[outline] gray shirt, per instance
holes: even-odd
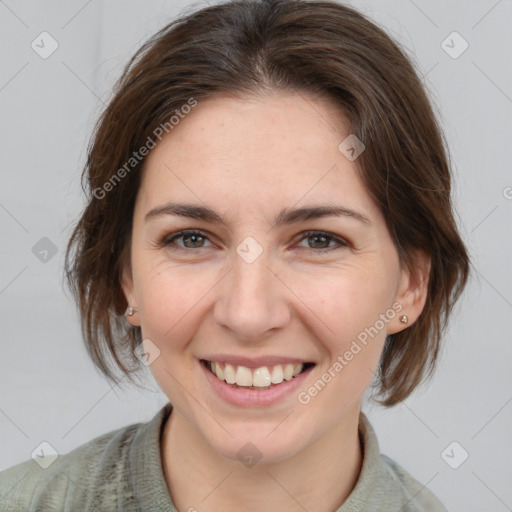
[[[31,458],[0,473],[0,512],[120,512],[177,512],[169,493],[161,464],[161,434],[165,422],[173,408],[169,402],[149,422],[133,424],[98,437],[68,453],[60,456],[45,470]],[[345,502],[336,512],[448,512],[439,500],[427,489],[390,458],[380,453],[375,433],[366,416],[361,412],[359,423],[359,435],[363,451],[363,465],[355,487]]]

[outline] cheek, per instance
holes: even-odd
[[[321,371],[331,373],[325,377],[335,382],[332,389],[338,390],[331,398],[337,403],[343,395],[346,399],[360,397],[372,379],[374,371],[378,364],[387,333],[387,325],[395,315],[395,311],[391,308],[394,297],[393,280],[382,276],[390,275],[381,270],[370,272],[366,266],[364,269],[351,269],[333,273],[328,279],[317,282],[314,287],[309,284],[308,293],[309,297],[308,304],[316,313],[316,325],[311,327],[316,334],[323,333],[319,340],[326,357]]]
[[[188,394],[183,394],[182,388],[185,382],[189,393],[195,394],[195,381],[198,377],[194,372],[198,371],[196,362],[192,355],[190,341],[194,339],[197,330],[200,324],[204,301],[215,280],[211,281],[208,277],[208,273],[169,266],[168,262],[149,268],[140,267],[139,282],[142,283],[138,295],[142,334],[144,339],[148,338],[159,348],[159,355],[150,366],[150,370],[159,386],[166,394],[177,409],[184,410],[193,407],[188,400]]]
[[[383,277],[383,272],[370,272],[366,269],[344,269],[326,276],[320,280],[311,278],[303,283],[306,297],[306,303],[316,314],[319,324],[323,323],[325,328],[319,332],[327,332],[333,340],[331,344],[343,346],[346,341],[355,338],[360,333],[374,325],[385,312],[390,309],[394,298],[392,281]]]
[[[200,308],[201,299],[206,297],[211,286],[207,273],[197,270],[187,271],[182,268],[172,267],[165,263],[151,268],[142,266],[139,278],[141,286],[138,292],[138,299],[143,336],[155,340],[161,350],[172,352],[187,342],[193,334],[195,316]]]

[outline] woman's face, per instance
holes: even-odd
[[[141,328],[147,351],[153,354],[150,368],[159,385],[194,434],[219,454],[235,460],[248,441],[267,462],[281,460],[297,453],[358,418],[361,399],[378,364],[386,335],[406,328],[398,319],[404,312],[412,323],[424,305],[411,290],[408,275],[400,269],[397,253],[381,213],[370,198],[356,172],[356,163],[338,149],[350,131],[341,114],[331,103],[300,94],[282,92],[251,100],[219,96],[199,103],[148,155],[135,207],[131,251],[132,273],[126,272],[122,285],[128,301],[138,312],[128,320]],[[339,208],[342,214],[316,215],[302,209]],[[219,376],[215,376],[204,361],[218,363]],[[195,235],[171,236],[184,229],[199,231]],[[165,212],[148,213],[169,206]],[[301,368],[306,370],[287,381]]]

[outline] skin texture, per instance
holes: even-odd
[[[131,269],[124,269],[123,292],[136,311],[127,321],[142,328],[142,335],[156,345],[161,353],[150,366],[153,376],[175,407],[163,433],[162,462],[170,493],[179,510],[220,511],[243,510],[308,510],[331,512],[341,505],[357,482],[362,460],[357,429],[362,396],[373,378],[386,336],[410,326],[420,314],[426,298],[428,260],[422,280],[414,281],[402,267],[383,217],[365,190],[357,172],[357,161],[349,161],[337,148],[351,131],[342,113],[331,101],[296,92],[271,91],[254,98],[219,96],[203,101],[148,154],[135,207],[131,251]],[[241,407],[226,403],[211,388],[198,361],[207,354],[218,353],[249,356],[278,355],[317,363],[299,391],[308,390],[349,347],[358,334],[371,326],[398,301],[403,307],[308,404],[300,404],[295,392],[278,403],[260,407]],[[363,213],[370,221],[369,225],[350,217],[325,217],[272,228],[273,219],[282,209],[326,204],[343,206]],[[226,225],[165,215],[144,222],[146,212],[169,201],[191,203],[212,208],[225,218]],[[254,262],[248,264],[235,250],[248,235],[254,238],[264,251]],[[237,459],[237,453],[248,441],[255,445],[263,458],[249,469]],[[200,229],[206,238],[180,238],[166,248],[157,242],[182,229]],[[347,241],[349,246],[305,235],[308,230],[326,231]],[[403,313],[410,318],[406,326],[398,320]]]

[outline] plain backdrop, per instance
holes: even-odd
[[[48,442],[63,454],[103,433],[140,421],[148,421],[167,400],[148,372],[146,389],[111,387],[89,361],[83,345],[75,305],[63,286],[63,255],[72,224],[83,207],[80,176],[92,127],[124,65],[142,42],[182,11],[205,6],[207,2],[120,0],[27,1],[0,0],[0,142],[1,146],[0,215],[1,240],[0,291],[1,346],[0,369],[0,470],[26,460],[42,440]],[[444,338],[442,357],[433,380],[402,404],[388,410],[368,403],[364,408],[378,434],[381,449],[437,494],[451,512],[512,511],[512,338],[508,321],[512,316],[512,150],[512,72],[510,54],[512,43],[512,2],[508,0],[453,1],[385,0],[381,1],[355,1],[351,4],[370,16],[408,49],[428,86],[450,146],[454,167],[454,199],[462,235],[471,253],[476,270]],[[30,46],[45,31],[59,46],[47,59]]]

